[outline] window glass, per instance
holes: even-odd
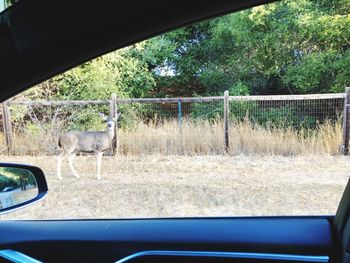
[[[20,1],[21,0],[12,0],[14,1],[8,0],[0,0],[0,12],[1,12],[13,4]]]
[[[83,64],[44,82],[14,97],[2,105],[2,161],[32,164],[43,168],[48,182],[49,193],[45,200],[27,208],[0,217],[4,219],[129,218],[152,217],[245,216],[280,215],[331,215],[335,213],[349,176],[350,162],[347,156],[348,146],[343,139],[349,132],[343,112],[346,98],[345,87],[349,84],[350,68],[349,34],[350,22],[350,1],[318,1],[299,0],[280,2],[257,7],[187,26],[113,52]],[[10,118],[10,125],[3,126],[5,114]]]

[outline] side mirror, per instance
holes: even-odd
[[[43,198],[46,194],[48,190],[47,185],[43,171],[40,168],[33,166],[19,164],[5,163],[0,163],[0,214],[6,213],[28,205],[38,201]]]

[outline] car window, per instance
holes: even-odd
[[[0,12],[1,12],[6,9],[13,4],[20,1],[21,0],[11,0],[13,1],[7,0],[0,0]]]
[[[334,215],[347,182],[350,169],[348,153],[349,133],[349,101],[350,53],[349,49],[350,7],[347,1],[298,1],[282,1],[230,14],[181,28],[104,55],[52,78],[2,103],[1,120],[2,161],[35,164],[44,170],[48,183],[49,193],[45,200],[25,209],[1,216],[5,219],[127,218],[225,216]]]

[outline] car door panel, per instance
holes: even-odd
[[[267,260],[275,262],[294,262],[295,258],[281,260],[277,255],[310,257],[316,262],[322,262],[326,258],[332,258],[333,252],[333,241],[331,224],[332,218],[302,217],[267,217],[265,218],[230,218],[162,219],[105,220],[39,221],[5,221],[0,223],[0,232],[3,236],[0,240],[0,248],[19,251],[36,259],[44,261],[76,261],[95,262],[101,260],[105,262],[113,262],[131,256],[130,262],[136,262],[167,261],[181,258],[181,262],[207,259],[219,261],[242,262],[263,262]],[[233,253],[230,257],[216,257],[215,253]],[[307,260],[302,261],[297,262],[311,262]],[[190,252],[198,254],[185,254]]]

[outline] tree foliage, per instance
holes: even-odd
[[[230,89],[235,94],[240,93],[233,88],[239,87],[243,84],[247,86],[250,94],[303,93],[336,92],[342,91],[349,82],[350,72],[349,68],[350,58],[349,52],[350,42],[350,5],[348,0],[320,1],[300,0],[296,1],[285,1],[257,7],[204,22],[171,32],[147,42],[146,46],[151,50],[160,43],[170,43],[157,59],[158,63],[152,67],[171,68],[173,73],[173,77],[165,76],[156,72],[158,90],[167,90],[172,86],[180,86],[185,89],[183,93],[222,94],[223,90]]]
[[[350,86],[350,0],[286,0],[261,6],[198,23],[175,30],[97,58],[53,78],[18,96],[27,99],[109,99],[111,93],[116,93],[118,97],[160,97],[222,95],[225,90],[229,90],[231,95],[282,94],[293,94],[343,92],[345,86]],[[80,113],[73,128],[91,129],[102,124],[95,112],[87,108],[85,112]],[[138,112],[144,114],[150,112],[147,107],[129,107],[126,105],[118,107],[125,116],[136,116]],[[27,112],[19,109],[14,115],[20,120]],[[202,106],[196,106],[195,115],[202,110]],[[125,122],[127,118],[121,117],[120,122]],[[107,111],[107,107],[98,109]]]

